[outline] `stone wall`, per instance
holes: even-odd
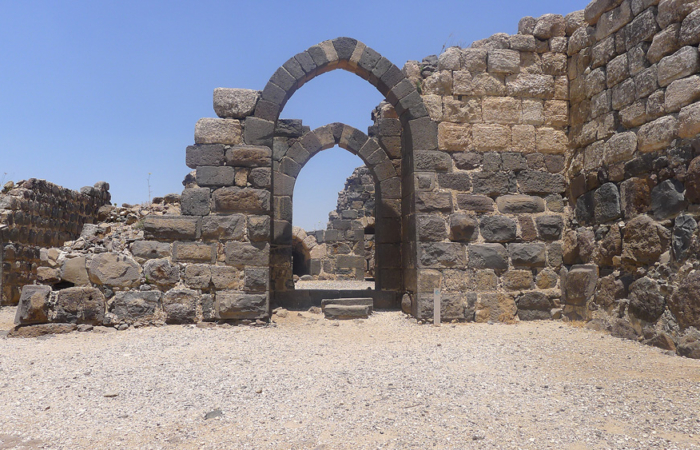
[[[37,265],[40,259],[40,249],[59,245],[78,236],[81,232],[84,224],[90,224],[95,222],[99,208],[110,202],[109,185],[101,181],[93,187],[85,187],[78,192],[61,187],[43,180],[30,179],[16,184],[10,182],[6,184],[0,196],[0,305],[6,304],[15,305],[19,300],[22,286],[33,283],[37,278]]]
[[[659,1],[593,1],[585,10],[586,23],[573,32],[568,45],[571,107],[571,162],[566,173],[571,181],[569,196],[575,208],[571,226],[565,234],[564,263],[575,264],[568,272],[565,297],[572,314],[585,319],[613,317],[613,325],[632,337],[642,336],[650,343],[670,348],[689,327],[700,327],[698,295],[700,273],[697,221],[700,211],[698,185],[700,181],[700,86],[698,44],[700,40],[700,4],[691,1],[665,0]],[[584,285],[586,295],[579,293]]]
[[[430,115],[438,124],[438,151],[416,160],[416,222],[419,244],[418,294],[412,305],[412,313],[421,318],[432,318],[433,289],[442,289],[442,317],[447,319],[489,321],[546,319],[559,316],[561,303],[559,272],[562,266],[562,240],[570,209],[565,195],[568,185],[566,175],[568,139],[567,27],[578,18],[547,15],[539,19],[524,19],[519,35],[498,34],[464,49],[452,47],[439,56],[407,63],[403,70],[411,81],[419,87]]]

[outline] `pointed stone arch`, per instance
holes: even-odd
[[[294,240],[293,213],[294,189],[298,175],[305,164],[314,156],[324,150],[338,146],[358,156],[364,162],[375,182],[375,220],[383,225],[377,228],[376,238],[378,243],[375,259],[380,262],[376,277],[378,288],[399,291],[404,286],[400,283],[401,261],[401,193],[402,185],[400,176],[391,158],[375,139],[348,125],[340,123],[333,123],[318,128],[303,135],[279,157],[279,162],[272,167],[272,212],[273,218],[272,231],[273,235],[272,250],[278,257],[273,262],[279,270],[273,270],[273,289],[279,291],[293,288],[289,267],[293,267]]]
[[[246,118],[244,126],[244,139],[247,144],[273,148],[273,140],[280,113],[291,96],[303,85],[317,76],[335,69],[342,69],[356,74],[377,88],[394,108],[401,122],[401,159],[399,168],[393,175],[387,163],[374,164],[374,174],[380,183],[396,184],[399,198],[386,200],[396,200],[393,220],[398,222],[400,250],[391,256],[398,268],[392,269],[399,279],[395,286],[395,292],[417,293],[417,247],[416,242],[414,176],[416,169],[416,161],[426,161],[438,150],[437,125],[429,116],[420,94],[399,68],[373,49],[352,38],[342,37],[322,42],[292,57],[276,70],[266,85],[256,106],[254,115]],[[270,261],[272,291],[280,288],[285,282],[280,282],[280,273],[274,269],[289,259],[290,249],[287,244],[292,224],[280,219],[277,212],[291,206],[291,193],[288,206],[281,203],[288,201],[277,196],[273,202],[273,219]],[[285,155],[286,160],[273,163],[272,192],[280,192],[280,177],[275,181],[275,173],[283,173],[301,169],[300,162],[290,155]],[[323,145],[317,134],[313,132],[306,137],[306,144],[320,150]],[[337,141],[333,129],[339,125],[331,125],[323,132],[331,131],[326,137],[333,135],[333,145],[343,143],[343,130]],[[391,218],[378,217],[377,231],[381,228],[380,223],[389,224]],[[346,136],[350,139],[363,137],[353,131]],[[361,157],[363,148],[369,140],[358,148],[353,147]],[[296,148],[302,148],[308,152],[305,143]],[[378,157],[382,155],[375,150],[372,154]]]

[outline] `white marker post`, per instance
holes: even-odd
[[[440,289],[435,288],[434,291],[434,312],[433,325],[439,328],[441,321],[441,294]]]

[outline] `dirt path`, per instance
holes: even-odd
[[[20,448],[75,449],[113,448],[136,449],[359,449],[370,448],[599,449],[700,448],[700,362],[668,355],[657,349],[556,322],[525,323],[514,325],[459,324],[436,327],[419,325],[397,312],[380,312],[363,321],[330,322],[310,313],[289,312],[287,318],[276,318],[277,327],[219,327],[209,329],[181,326],[67,334],[35,339],[0,339],[0,449]],[[0,308],[0,330],[12,324],[13,308]],[[221,416],[206,420],[205,414],[220,410]]]

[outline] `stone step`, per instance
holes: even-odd
[[[325,309],[326,305],[335,304],[333,305],[356,306],[368,306],[370,314],[372,313],[373,309],[373,298],[335,298],[333,299],[322,299],[321,304],[322,308]]]
[[[326,320],[329,319],[345,320],[363,318],[368,318],[371,306],[365,305],[350,305],[328,304],[323,309]]]

